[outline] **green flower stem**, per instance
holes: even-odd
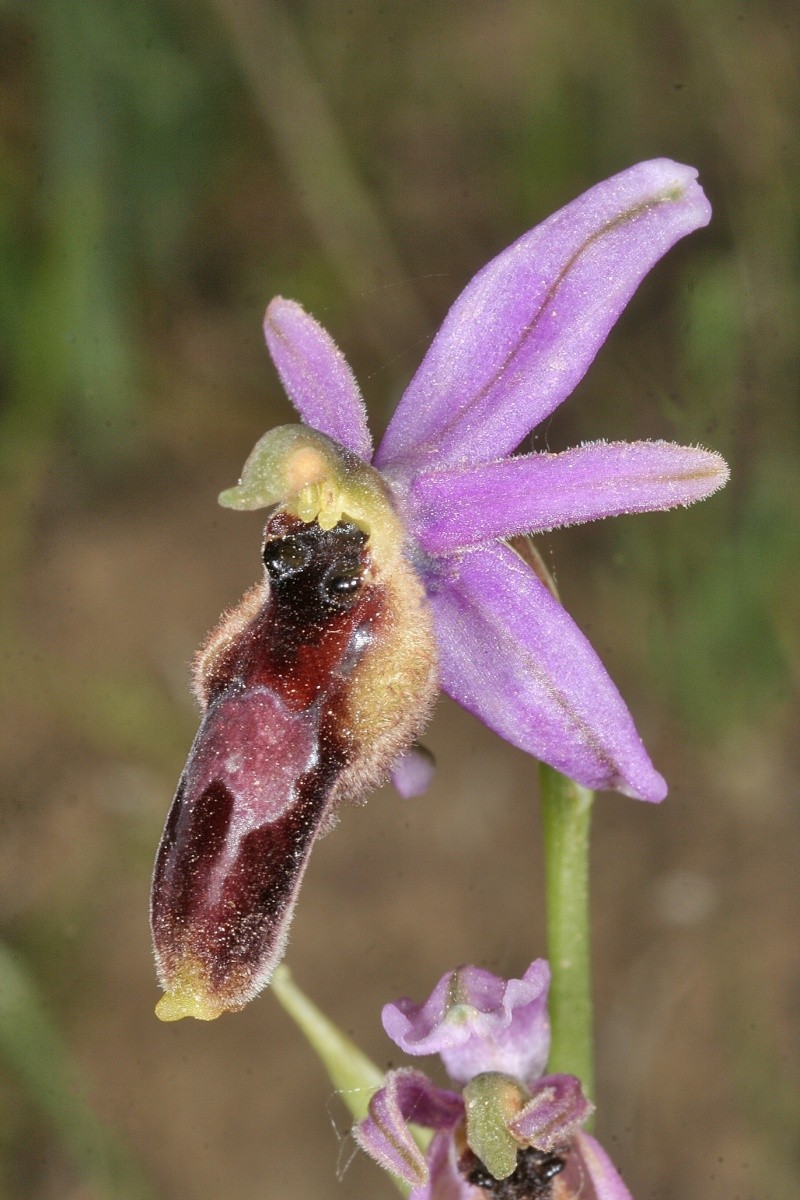
[[[593,1098],[594,1084],[589,912],[589,854],[591,811],[595,794],[544,764],[540,764],[541,796],[544,839],[547,936],[548,954],[552,972],[549,1006],[552,1034],[551,1049],[548,1070],[553,1073],[570,1073],[580,1078],[586,1095]]]
[[[321,1060],[330,1078],[356,1122],[367,1117],[369,1101],[376,1090],[385,1084],[385,1074],[315,1006],[295,983],[288,968],[282,964],[276,969],[272,982],[272,990],[281,1005],[296,1023]],[[411,1125],[411,1132],[420,1149],[424,1152],[432,1136],[430,1131]],[[402,1195],[407,1196],[411,1188],[402,1181],[393,1176],[393,1181]]]
[[[367,1116],[369,1102],[374,1092],[385,1083],[384,1073],[314,1005],[295,983],[288,968],[282,965],[275,972],[272,983],[272,990],[281,1005],[293,1019],[321,1060],[332,1082],[355,1120],[360,1121]]]

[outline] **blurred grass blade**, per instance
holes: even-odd
[[[344,138],[319,85],[310,70],[286,7],[278,0],[214,0],[216,8],[226,28],[241,69],[307,217],[323,249],[338,270],[344,286],[361,305],[365,292],[392,289],[365,313],[374,323],[373,336],[378,351],[391,351],[404,341],[412,342],[429,335],[431,325],[379,209],[358,176]]]
[[[80,1080],[69,1059],[60,1034],[46,1012],[35,985],[16,956],[0,942],[0,1058],[15,1074],[29,1095],[49,1119],[63,1145],[83,1174],[108,1196],[128,1200],[152,1200],[155,1195],[130,1154],[112,1132],[98,1119],[82,1096]]]

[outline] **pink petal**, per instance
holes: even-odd
[[[412,1192],[408,1200],[488,1200],[486,1193],[470,1185],[458,1169],[453,1135],[449,1132],[442,1132],[435,1135],[427,1151],[427,1156],[430,1172],[430,1180],[426,1189]]]
[[[456,300],[396,411],[377,454],[374,465],[408,471],[434,462],[446,465],[496,458],[515,450],[525,436],[574,390],[643,277],[674,243],[710,220],[710,208],[692,169],[662,158],[639,164],[599,184],[531,230],[481,270]]]
[[[630,1193],[607,1153],[593,1137],[580,1130],[575,1136],[573,1143],[573,1152],[577,1152],[593,1186],[596,1200],[633,1200]]]
[[[369,462],[373,452],[364,403],[350,367],[328,333],[296,302],[277,297],[268,306],[264,322],[265,337],[273,361],[289,398],[304,422]]]
[[[574,1075],[550,1075],[539,1080],[533,1092],[532,1098],[509,1124],[509,1132],[522,1143],[547,1152],[556,1151],[570,1141],[581,1125],[592,1113],[594,1106],[584,1095],[580,1081]]]
[[[425,747],[416,743],[395,761],[390,770],[392,784],[402,797],[406,799],[414,798],[425,794],[432,783],[435,773],[435,760],[431,752]]]
[[[435,1087],[425,1075],[411,1068],[388,1072],[385,1086],[375,1093],[369,1104],[369,1115],[353,1128],[353,1135],[358,1145],[383,1167],[415,1188],[423,1188],[428,1180],[428,1165],[408,1126],[409,1121],[431,1128],[450,1129],[463,1117],[463,1105],[459,1095]]]

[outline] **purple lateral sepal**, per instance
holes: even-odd
[[[422,472],[414,479],[411,493],[422,545],[429,554],[446,554],[488,541],[525,533],[535,534],[566,526],[621,514],[663,510],[705,499],[725,484],[730,473],[720,454],[700,448],[679,446],[665,441],[591,443],[557,454],[537,453],[470,467]]]
[[[456,1148],[453,1136],[448,1132],[442,1132],[434,1135],[426,1155],[429,1166],[430,1177],[428,1183],[422,1188],[411,1193],[409,1200],[486,1200],[486,1193],[469,1184],[458,1168]]]
[[[579,1131],[575,1136],[575,1166],[582,1168],[581,1191],[576,1191],[576,1195],[587,1196],[587,1200],[634,1200],[610,1158],[595,1138],[583,1131]],[[585,1175],[589,1179],[594,1190],[594,1196],[587,1192]]]
[[[407,1053],[416,1056],[439,1054],[451,1079],[463,1084],[478,1074],[490,1071],[501,1072],[525,1080],[539,1078],[547,1062],[550,1033],[546,1004],[551,972],[545,960],[535,960],[520,979],[503,980],[489,971],[471,966],[462,967],[442,977],[427,1000],[418,1005],[407,997],[385,1006],[382,1015],[384,1028],[390,1038]]]
[[[421,1188],[427,1183],[429,1176],[428,1165],[409,1128],[409,1122],[431,1129],[450,1130],[463,1118],[463,1102],[458,1094],[435,1087],[425,1075],[411,1068],[388,1072],[386,1083],[370,1100],[368,1116],[354,1128],[354,1136],[359,1146],[382,1166],[414,1188]]]
[[[666,793],[666,783],[653,767],[625,705],[597,655],[560,604],[513,550],[498,543],[465,553],[461,562],[451,561],[452,577],[442,581],[430,597],[440,653],[440,679],[445,691],[504,738],[589,788],[614,789],[643,800],[660,801]]]
[[[376,466],[405,474],[428,464],[446,466],[491,459],[509,453],[574,390],[643,277],[676,241],[710,221],[710,206],[696,180],[697,172],[665,158],[638,164],[597,185],[526,234],[476,274],[454,304],[393,416],[375,459]]]
[[[574,1075],[550,1075],[539,1079],[533,1090],[532,1098],[508,1125],[509,1132],[522,1144],[531,1146],[549,1153],[569,1143],[593,1111],[593,1105],[584,1094],[579,1080]]]
[[[278,297],[268,306],[264,321],[265,338],[272,358],[288,396],[305,423],[325,434],[366,461],[371,459],[372,446],[364,403],[351,368],[329,334],[298,303]]]

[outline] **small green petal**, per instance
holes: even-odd
[[[466,1133],[468,1145],[495,1178],[499,1180],[507,1178],[516,1170],[519,1145],[506,1126],[521,1110],[530,1098],[526,1089],[515,1078],[496,1072],[486,1072],[475,1077],[465,1085],[463,1093],[466,1115]]]

